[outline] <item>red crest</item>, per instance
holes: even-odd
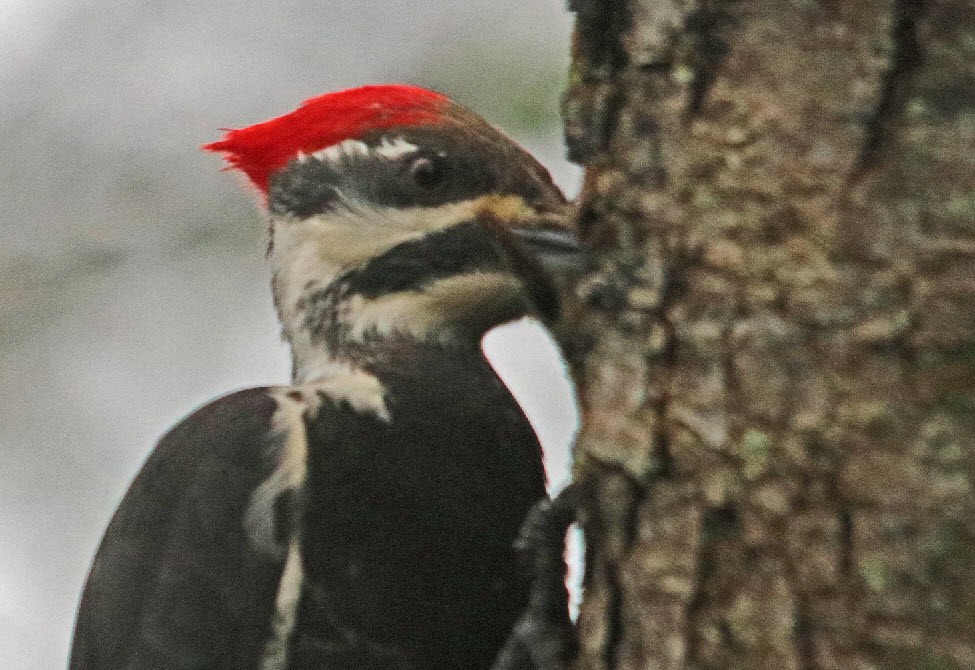
[[[349,139],[359,137],[368,131],[399,126],[433,125],[439,122],[449,99],[442,94],[409,85],[378,85],[360,87],[326,94],[306,100],[295,111],[246,128],[228,130],[221,140],[201,146],[205,150],[223,153],[229,169],[237,169],[244,173],[261,192],[266,195],[270,174],[283,167],[300,153],[310,154]]]

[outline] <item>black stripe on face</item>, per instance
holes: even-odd
[[[332,158],[313,155],[294,160],[271,176],[267,203],[271,213],[300,219],[330,211],[341,205],[399,208],[412,207],[433,207],[492,194],[521,196],[530,205],[545,208],[564,206],[564,198],[541,165],[506,137],[482,122],[475,129],[452,125],[413,128],[369,133],[357,140],[359,149],[336,153]],[[417,148],[392,154],[382,149],[403,141]]]
[[[291,216],[302,219],[332,210],[342,201],[338,189],[343,183],[343,177],[337,167],[325,161],[309,157],[302,160],[293,160],[286,166],[271,176],[268,193],[268,208],[270,213],[281,216]]]
[[[489,194],[519,196],[531,205],[559,206],[566,202],[543,166],[508,138],[479,119],[471,125],[448,124],[429,127],[414,127],[392,132],[380,132],[366,135],[363,140],[371,146],[400,140],[417,147],[416,151],[399,157],[379,172],[374,171],[376,159],[369,160],[368,173],[356,177],[363,185],[363,194],[369,202],[389,207],[432,206],[472,199]],[[426,171],[416,169],[423,166],[432,167],[438,178],[434,184],[422,178]]]
[[[490,234],[479,223],[469,222],[431,233],[421,238],[401,243],[380,256],[347,273],[339,281],[348,293],[373,298],[397,292],[422,289],[426,285],[437,280],[478,270],[500,269],[503,265],[502,250]]]
[[[353,151],[340,154],[333,159],[310,156],[293,161],[271,176],[267,203],[271,213],[301,219],[326,213],[342,206],[386,207],[396,209],[411,207],[433,207],[475,198],[499,190],[491,166],[479,160],[477,155],[465,157],[435,147],[426,147],[394,157],[385,156],[376,149],[378,138],[371,143],[369,153]]]
[[[523,283],[525,302],[512,303],[519,314],[486,324],[485,329],[521,315],[530,302],[544,321],[551,323],[558,318],[560,306],[558,292],[551,278],[503,222],[488,215],[483,215],[477,220],[464,223],[400,244],[362,266],[349,271],[329,285],[310,294],[304,302],[307,329],[321,337],[337,340],[349,325],[341,323],[341,304],[354,296],[372,299],[408,291],[422,292],[424,288],[439,280],[466,275],[479,271],[508,273]],[[487,322],[494,318],[489,314],[483,314]],[[445,315],[445,321],[450,321],[450,315]]]

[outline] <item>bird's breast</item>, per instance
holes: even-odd
[[[540,446],[526,418],[483,357],[420,351],[369,370],[384,384],[389,420],[365,417],[337,406],[322,412],[309,427],[309,474],[302,542],[307,580],[298,634],[331,640],[340,646],[360,643],[382,657],[382,650],[402,652],[405,664],[425,658],[423,668],[488,667],[528,597],[518,573],[512,543],[529,506],[545,495]]]

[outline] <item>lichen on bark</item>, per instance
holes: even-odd
[[[577,446],[577,479],[591,485],[582,516],[589,543],[578,668],[866,670],[872,668],[975,668],[975,47],[975,7],[964,0],[883,0],[784,2],[768,0],[574,0],[577,25],[564,111],[570,155],[587,168],[577,224],[593,256],[593,269],[577,282],[562,337],[578,382],[585,420]]]

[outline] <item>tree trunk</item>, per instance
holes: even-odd
[[[975,50],[975,3],[968,0],[574,0],[577,24],[565,117],[571,157],[587,167],[578,224],[596,265],[577,285],[563,338],[579,384],[585,420],[577,447],[577,480],[589,487],[582,517],[589,545],[581,622],[579,669],[740,669],[831,670],[975,668]]]

